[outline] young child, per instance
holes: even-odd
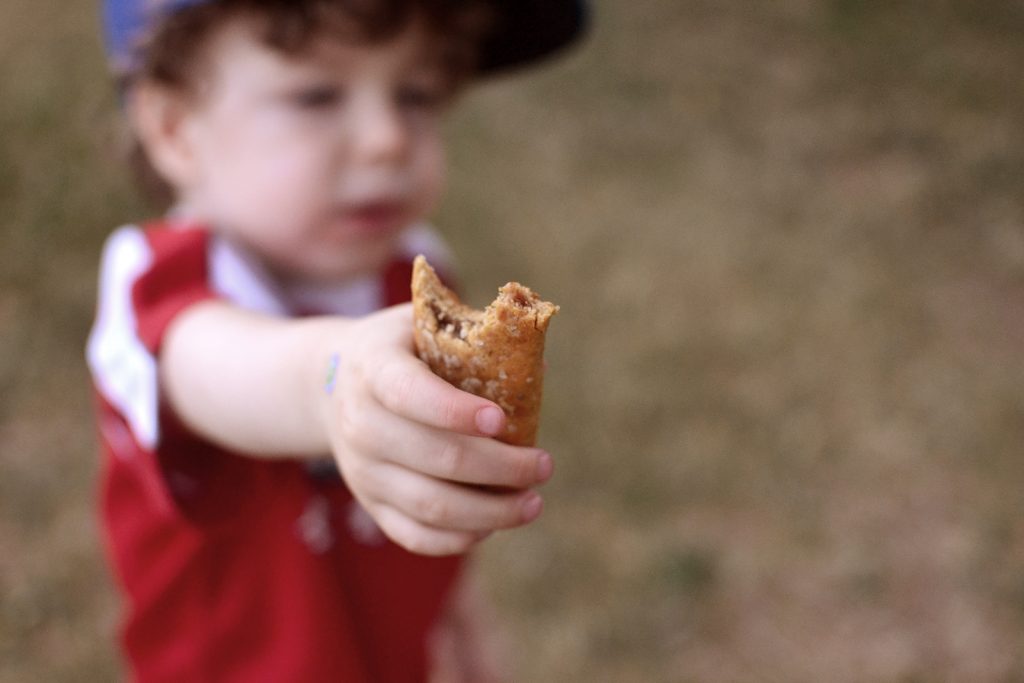
[[[541,513],[537,487],[552,475],[552,459],[544,450],[509,446],[490,438],[503,428],[504,414],[495,404],[456,389],[431,374],[412,352],[409,289],[412,256],[422,252],[437,264],[448,264],[446,248],[424,219],[437,204],[444,175],[440,122],[457,93],[474,78],[538,61],[576,39],[582,27],[582,6],[570,0],[106,0],[105,15],[109,51],[141,158],[173,204],[164,219],[117,229],[103,249],[98,314],[86,350],[98,397],[100,434],[105,456],[102,509],[107,547],[129,608],[122,637],[133,679],[143,681],[418,681],[441,673],[428,645],[436,639],[448,642],[447,680],[484,681],[502,677],[474,637],[472,595],[458,589],[462,555],[495,530],[527,525]]]

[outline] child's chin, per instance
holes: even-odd
[[[317,254],[301,269],[307,278],[325,282],[342,281],[376,272],[387,266],[395,256],[395,247],[392,242],[367,245],[351,245],[346,248],[325,250]]]

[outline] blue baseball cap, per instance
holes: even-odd
[[[497,14],[495,29],[487,35],[481,47],[480,71],[487,75],[529,65],[548,57],[577,40],[586,29],[588,13],[585,0],[491,0]],[[106,47],[111,67],[115,73],[126,74],[132,71],[138,57],[137,50],[147,30],[169,15],[188,7],[209,3],[218,0],[103,0],[103,21]]]

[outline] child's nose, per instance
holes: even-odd
[[[363,104],[356,113],[353,146],[357,158],[364,163],[381,163],[392,162],[403,159],[407,148],[408,136],[404,122],[396,106],[383,98],[374,98]]]

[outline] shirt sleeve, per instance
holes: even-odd
[[[98,306],[96,320],[88,342],[87,358],[97,389],[105,399],[123,415],[134,437],[144,448],[155,449],[160,441],[159,398],[157,359],[163,337],[170,322],[183,310],[196,302],[216,297],[206,275],[207,232],[200,230],[183,230],[159,227],[144,230],[135,225],[118,229],[107,241],[101,262]]]
[[[153,229],[146,234],[148,246],[153,257],[149,268],[136,280],[132,289],[132,303],[137,316],[137,328],[138,336],[149,352],[155,356],[159,353],[164,334],[171,321],[185,308],[200,301],[216,298],[208,276],[208,233],[202,230]]]
[[[100,438],[112,455],[121,485],[110,488],[121,501],[136,500],[135,515],[141,514],[140,505],[162,518],[188,519],[191,524],[205,526],[228,522],[243,513],[254,489],[274,478],[273,465],[230,453],[190,432],[162,397],[157,363],[166,331],[175,318],[194,303],[221,297],[213,286],[208,267],[211,239],[206,229],[156,226],[130,226],[116,231],[107,241],[101,263],[98,312],[87,346],[87,358],[100,399]]]

